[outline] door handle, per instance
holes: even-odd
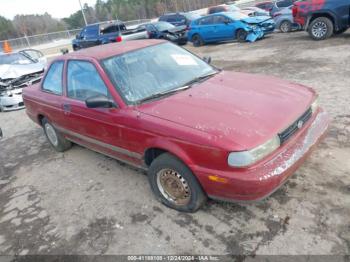
[[[63,110],[65,115],[66,115],[70,114],[71,110],[71,105],[69,104],[63,104]]]

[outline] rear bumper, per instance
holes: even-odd
[[[328,128],[329,122],[329,117],[327,113],[319,111],[300,132],[295,138],[282,147],[278,154],[268,161],[257,165],[251,168],[241,169],[237,169],[231,172],[205,169],[200,167],[191,167],[200,181],[207,195],[211,198],[237,202],[254,201],[260,200],[270,195],[278,189],[301,165],[305,160],[307,156],[312,150],[321,140]],[[212,176],[218,177],[220,182],[215,182],[208,178]]]

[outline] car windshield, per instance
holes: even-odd
[[[14,53],[12,54],[1,54],[0,57],[0,65],[20,65],[31,64],[35,62],[33,61],[27,57],[19,53]]]
[[[174,28],[175,26],[167,22],[160,22],[153,25],[157,28],[158,31],[164,31]]]
[[[218,71],[202,60],[182,48],[170,43],[164,43],[152,46],[102,60],[102,64],[117,90],[128,104],[136,104],[143,100],[158,94],[170,92],[182,87],[197,79],[211,74],[215,74]]]

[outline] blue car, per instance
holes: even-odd
[[[200,18],[191,23],[188,34],[188,39],[196,46],[200,46],[209,43],[232,40],[236,39],[241,42],[247,41],[252,42],[262,38],[267,34],[273,32],[275,28],[275,24],[272,18],[268,16],[250,17],[238,12],[226,12],[224,13],[217,13]]]

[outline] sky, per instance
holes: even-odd
[[[53,16],[55,18],[62,18],[66,17],[80,9],[79,0],[0,0],[0,15],[5,17],[9,19],[13,19],[16,14],[43,14],[46,12]],[[95,5],[96,0],[81,0],[82,5],[86,3],[91,6]]]

